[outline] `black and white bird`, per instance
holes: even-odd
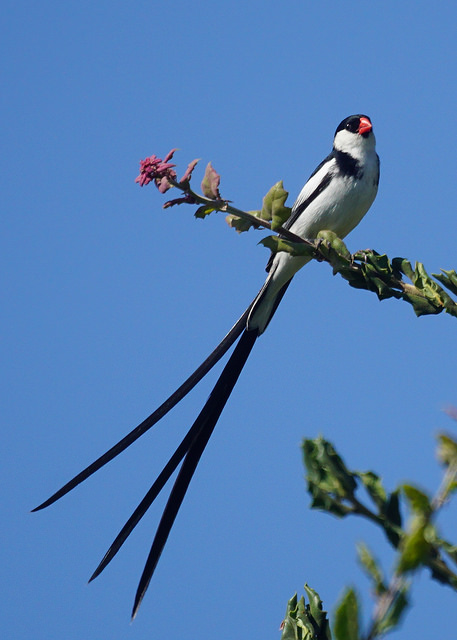
[[[146,591],[200,458],[256,340],[266,329],[295,273],[311,259],[306,257],[295,257],[285,252],[278,252],[270,258],[267,267],[268,275],[261,290],[248,308],[217,347],[200,366],[162,405],[124,438],[35,509],[37,511],[50,505],[67,493],[120,453],[155,424],[183,398],[210,370],[239,338],[235,348],[198,417],[152,486],[116,538],[90,579],[94,579],[108,564],[162,489],[177,467],[182,463],[158,527],[137,591],[132,614],[132,619],[136,614]],[[379,178],[379,159],[375,149],[375,139],[371,122],[368,116],[360,114],[345,118],[336,129],[332,151],[316,169],[304,186],[292,208],[291,215],[283,227],[303,238],[314,239],[320,230],[331,230],[343,239],[361,221],[373,202],[377,193]]]

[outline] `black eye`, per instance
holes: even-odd
[[[343,120],[339,125],[336,130],[335,135],[340,131],[346,130],[352,133],[358,133],[360,125],[360,118],[362,117],[359,113],[348,117]]]
[[[351,118],[346,124],[346,130],[351,131],[349,132],[355,133],[358,131],[359,123],[359,118]]]

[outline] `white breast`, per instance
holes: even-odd
[[[373,147],[363,158],[359,158],[364,169],[363,174],[359,179],[339,173],[335,159],[323,165],[307,182],[300,193],[293,208],[292,213],[311,196],[330,170],[334,174],[329,185],[311,202],[290,227],[290,231],[303,238],[315,239],[320,230],[331,230],[343,239],[358,224],[367,212],[376,197],[379,174],[378,159]],[[249,328],[258,328],[261,333],[268,323],[277,295],[282,288],[311,258],[294,257],[285,252],[279,252],[274,258],[266,281],[254,304],[248,323]]]

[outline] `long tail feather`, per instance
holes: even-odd
[[[199,461],[224,407],[231,393],[258,336],[258,331],[245,331],[218,380],[206,403],[190,430],[196,434],[189,448],[173,487],[160,522],[138,586],[132,613],[132,619],[136,616],[138,609],[145,594],[162,552],[177,514]]]
[[[49,506],[65,495],[122,452],[166,415],[176,404],[190,392],[193,388],[211,369],[223,356],[241,334],[245,327],[250,308],[250,306],[235,324],[217,347],[208,357],[170,397],[147,418],[116,444],[57,491],[48,499],[36,507],[31,511],[36,512]]]
[[[188,451],[200,428],[199,424],[194,423],[158,477],[139,504],[123,527],[113,542],[100,563],[90,578],[89,582],[96,578],[107,566],[117,553],[127,538],[147,511]]]

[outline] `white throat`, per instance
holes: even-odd
[[[336,135],[334,139],[334,149],[350,155],[357,160],[363,160],[368,155],[374,152],[376,141],[372,131],[367,137],[345,130],[341,130]]]

